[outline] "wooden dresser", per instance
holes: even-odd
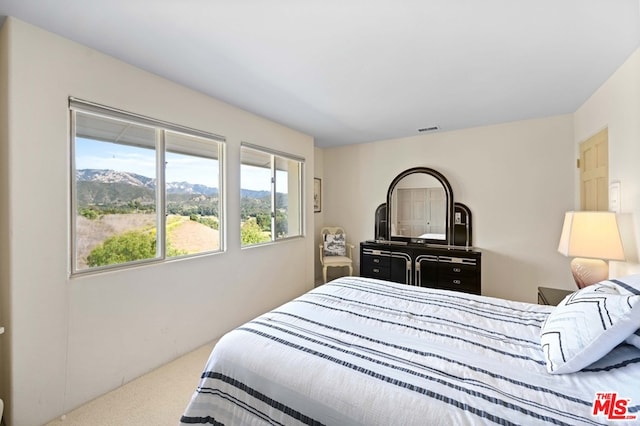
[[[360,276],[364,277],[377,278],[410,285],[459,291],[476,294],[481,294],[481,251],[465,248],[406,243],[366,241],[360,244]]]

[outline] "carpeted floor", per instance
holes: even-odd
[[[110,392],[47,424],[49,426],[121,426],[138,425],[162,426],[167,425],[176,426],[197,385],[202,371],[215,342],[212,342],[115,390]]]

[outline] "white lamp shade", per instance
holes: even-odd
[[[565,213],[565,219],[559,244],[558,251],[566,256],[612,260],[625,260],[624,253],[615,213],[600,211],[575,211]]]

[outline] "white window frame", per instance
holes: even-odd
[[[242,149],[248,149],[270,156],[271,182],[271,240],[260,243],[244,244],[241,243],[241,248],[247,248],[289,240],[304,237],[305,233],[304,212],[304,198],[305,194],[304,187],[304,181],[305,159],[295,155],[275,150],[246,142],[241,142],[240,162],[241,166],[245,164],[242,159]],[[276,230],[277,207],[276,202],[277,193],[276,188],[277,171],[276,162],[277,159],[283,159],[289,161],[294,161],[299,163],[297,178],[297,192],[296,197],[298,201],[297,206],[296,220],[299,225],[299,232],[295,235],[288,235],[284,237],[278,237]],[[288,191],[288,199],[291,194]]]
[[[226,172],[226,140],[223,136],[186,127],[86,101],[77,98],[69,97],[71,162],[70,172],[70,195],[71,205],[70,216],[71,220],[70,227],[70,267],[72,276],[90,274],[106,271],[129,268],[142,264],[157,263],[192,257],[221,253],[226,250],[225,226],[226,204],[226,197],[224,179]],[[84,269],[77,269],[76,225],[77,207],[75,145],[76,133],[76,113],[88,115],[93,115],[122,122],[129,122],[135,125],[154,128],[156,136],[155,148],[156,168],[156,227],[157,255],[152,258]],[[218,249],[214,250],[171,257],[167,257],[166,222],[165,218],[167,213],[165,169],[166,136],[168,132],[206,139],[217,144],[219,210],[218,214],[220,239]],[[198,156],[198,146],[177,150],[182,154]],[[171,152],[177,152],[174,147]]]

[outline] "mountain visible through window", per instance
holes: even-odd
[[[73,226],[73,272],[80,272],[136,263],[221,251],[221,219],[220,168],[221,142],[106,116],[72,111],[74,120],[73,159],[74,166],[72,188],[74,208]]]

